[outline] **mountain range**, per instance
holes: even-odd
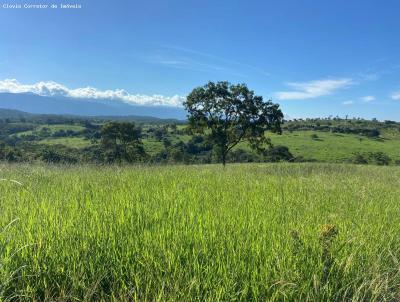
[[[89,116],[147,116],[164,119],[185,119],[186,115],[184,108],[163,106],[149,106],[130,104],[121,101],[108,99],[80,99],[58,96],[43,96],[31,93],[0,93],[0,108],[18,110],[30,113],[43,114],[47,114]]]

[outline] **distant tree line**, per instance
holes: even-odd
[[[338,126],[318,125],[298,125],[293,124],[285,128],[290,132],[295,131],[305,131],[309,130],[314,131],[322,131],[335,133],[350,134],[360,135],[373,138],[376,138],[380,136],[380,130],[376,128],[372,128],[352,127],[342,125]]]
[[[323,118],[307,119],[296,119],[285,122],[283,129],[290,132],[297,131],[320,131],[336,133],[360,135],[372,138],[378,138],[381,134],[382,131],[389,129],[393,130],[399,133],[400,131],[400,123],[388,120],[381,122],[375,119],[371,120],[366,120],[358,118],[346,119],[336,117],[334,118],[329,118],[321,119]]]

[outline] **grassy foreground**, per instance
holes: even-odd
[[[83,167],[79,168],[1,165],[0,170],[0,225],[3,230],[0,236],[0,300],[31,300],[86,301],[90,300],[141,301],[229,301],[244,300],[269,301],[399,301],[400,295],[400,167],[386,167],[309,164],[239,164],[229,166],[223,171],[220,166],[189,166],[106,168]]]

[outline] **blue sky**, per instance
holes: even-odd
[[[280,104],[289,117],[344,116],[400,120],[400,2],[392,0],[380,1],[359,0],[245,1],[173,1],[126,1],[78,0],[74,3],[82,4],[82,9],[19,9],[3,8],[3,4],[30,3],[58,3],[53,1],[6,1],[0,0],[0,91],[27,91],[56,93],[60,91],[72,97],[106,95],[132,102],[177,105],[193,88],[209,81],[227,80],[233,83],[245,83],[258,94]]]

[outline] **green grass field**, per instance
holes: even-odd
[[[50,301],[86,301],[90,300],[143,301],[400,301],[400,167],[388,167],[315,164],[235,164],[223,169],[218,165],[146,167],[69,167],[14,165],[0,165],[0,224],[4,230],[0,236],[0,300]]]
[[[292,153],[296,156],[302,156],[306,159],[313,159],[324,162],[343,162],[353,157],[354,153],[379,152],[383,152],[390,156],[393,160],[400,160],[400,137],[388,134],[382,139],[368,138],[364,136],[316,131],[295,131],[291,133],[286,131],[281,135],[270,135],[273,144],[287,146]],[[316,139],[311,139],[313,134],[319,137]]]
[[[81,137],[67,137],[65,138],[50,138],[41,140],[35,143],[38,143],[36,144],[55,145],[63,145],[68,147],[77,148],[82,148],[87,147],[91,145],[91,142]]]

